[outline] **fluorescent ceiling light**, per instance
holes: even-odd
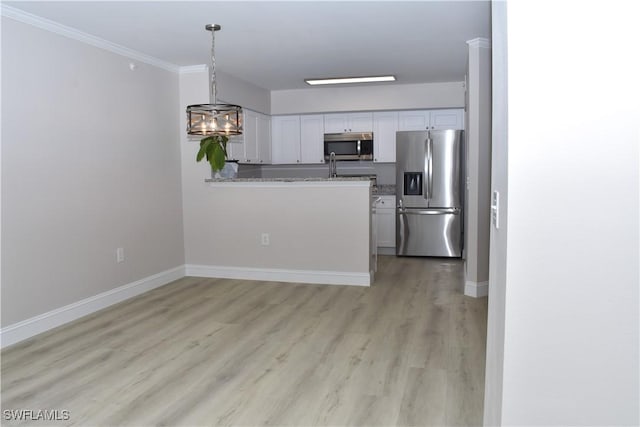
[[[320,85],[335,84],[358,83],[381,82],[394,81],[396,80],[395,76],[382,76],[360,77],[333,78],[321,79],[305,79],[305,82],[310,85]]]

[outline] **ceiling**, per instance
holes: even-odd
[[[269,90],[308,88],[303,79],[311,78],[394,74],[397,78],[397,84],[457,81],[464,80],[467,47],[465,41],[479,37],[490,38],[490,1],[289,1],[279,2],[215,1],[183,2],[163,1],[42,1],[3,3],[178,66],[209,64],[211,36],[203,27],[210,23],[221,24],[222,30],[216,33],[216,69]]]

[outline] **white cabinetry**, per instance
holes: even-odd
[[[396,196],[379,196],[379,200],[376,204],[376,216],[375,221],[377,246],[395,248],[396,243],[395,226]]]
[[[389,112],[377,112],[373,113],[373,126],[374,148],[374,162],[384,162],[393,163],[396,159],[396,133],[398,130],[398,112],[391,111]]]
[[[300,162],[305,164],[314,163],[324,163],[324,115],[302,115],[300,118]]]
[[[230,137],[227,147],[229,160],[238,160],[240,163],[267,164],[271,162],[271,129],[269,116],[249,110],[243,109],[243,134],[239,136]]]
[[[324,163],[323,152],[323,128],[324,126],[323,115],[293,115],[289,116],[276,116],[272,117],[272,164],[320,163]]]
[[[347,113],[325,114],[324,117],[324,133],[360,132],[371,132],[373,129],[373,113],[363,112],[358,113]]]
[[[464,129],[463,109],[445,109],[443,110],[425,110],[403,111],[399,113],[399,130],[403,131],[408,130],[424,130],[431,129],[435,130],[442,129]]]
[[[300,115],[292,116],[276,116],[272,117],[272,164],[288,164],[300,162]]]
[[[271,121],[269,116],[259,113],[256,119],[257,127],[256,131],[257,151],[257,159],[259,163],[271,164]]]

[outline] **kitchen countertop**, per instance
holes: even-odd
[[[205,182],[329,182],[352,181],[369,181],[369,178],[357,177],[337,177],[333,178],[321,177],[311,177],[309,178],[229,178],[217,178],[205,179]]]
[[[311,183],[318,182],[316,183],[345,182],[364,182],[369,181],[369,177],[337,177],[333,178],[323,177],[295,178],[221,178],[215,178],[205,179],[205,182],[210,183],[292,183],[296,182]],[[372,187],[372,194],[377,195],[390,195],[392,196],[396,194],[396,189],[395,185],[378,185]]]

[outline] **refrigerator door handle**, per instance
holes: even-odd
[[[402,215],[449,215],[453,214],[456,215],[460,213],[460,208],[452,208],[430,209],[398,209],[398,213],[402,218]]]
[[[430,133],[429,132],[428,140],[427,145],[428,143],[428,151],[429,155],[428,164],[428,183],[427,183],[429,195],[429,199],[431,199],[433,192],[433,141],[430,137]]]
[[[398,209],[399,233],[399,239],[397,253],[405,253],[406,251],[407,237],[406,239],[407,230],[405,214],[405,209]]]
[[[429,135],[425,141],[425,150],[424,171],[424,175],[427,181],[424,185],[424,199],[429,200],[431,196],[430,189],[430,183],[431,175],[430,177],[431,168],[430,170],[431,158],[431,154],[430,149],[431,149]]]

